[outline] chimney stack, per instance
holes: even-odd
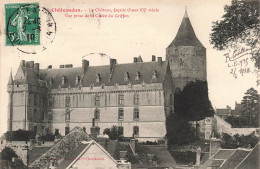
[[[85,72],[87,68],[89,65],[89,61],[84,59],[82,59],[82,70],[85,75]]]
[[[50,65],[46,68],[48,69],[52,69],[52,65]]]
[[[117,64],[117,60],[115,59],[110,59],[110,73],[112,73],[113,69],[115,64]]]
[[[162,64],[162,57],[158,57],[158,62],[161,67]]]
[[[154,55],[152,55],[152,62],[156,61],[156,56]]]
[[[97,137],[100,133],[100,127],[96,126],[95,125],[95,118],[92,118],[92,127],[90,129],[91,134],[94,138],[98,138]]]
[[[134,57],[134,63],[137,63],[137,57]]]
[[[25,62],[25,66],[28,68],[34,68],[34,61],[27,61],[29,62]]]
[[[60,68],[64,68],[64,65],[60,65]]]
[[[24,67],[25,67],[25,60],[21,60],[20,65]]]

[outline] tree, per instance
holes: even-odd
[[[230,7],[227,4],[224,8],[225,13],[222,17],[223,19],[219,21],[213,22],[212,31],[210,35],[210,41],[214,46],[217,50],[224,50],[230,47],[235,49],[239,43],[244,44],[252,49],[252,55],[251,59],[255,61],[255,66],[259,68],[260,66],[260,43],[259,39],[260,31],[259,3],[259,1],[255,0],[232,0]]]
[[[118,126],[114,125],[109,129],[109,128],[104,129],[103,133],[104,135],[108,135],[111,140],[116,140],[120,137],[119,136],[123,135],[123,128],[121,126],[117,127]]]
[[[12,161],[13,156],[14,157],[17,158],[18,157],[14,150],[9,147],[5,147],[1,152],[1,160]]]
[[[243,107],[242,114],[248,118],[248,123],[250,127],[252,124],[252,115],[253,113],[256,118],[253,119],[257,121],[258,121],[259,113],[259,101],[260,97],[258,93],[254,88],[249,88],[245,93],[245,95],[242,100],[241,103]],[[254,124],[256,123],[258,122],[254,122]]]
[[[174,102],[175,107],[175,111],[179,116],[183,118],[187,121],[198,121],[203,119],[206,117],[210,117],[214,115],[214,110],[208,97],[208,91],[207,82],[205,81],[197,80],[195,81],[191,81],[184,87],[182,91],[180,91],[175,94],[175,104]]]

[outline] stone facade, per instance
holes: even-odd
[[[60,65],[60,69],[52,69],[52,65],[45,69],[40,69],[40,65],[31,61],[22,61],[14,78],[10,75],[8,86],[9,99],[8,112],[8,131],[20,129],[30,130],[40,135],[58,132],[65,136],[72,128],[78,126],[84,128],[89,134],[92,123],[92,118],[95,118],[96,126],[100,127],[101,134],[105,128],[109,128],[114,125],[121,126],[125,137],[135,137],[142,141],[162,139],[166,133],[165,121],[169,113],[173,112],[174,94],[177,87],[182,88],[188,81],[196,79],[206,80],[206,50],[196,37],[196,36],[186,13],[176,37],[166,50],[166,61],[162,61],[161,56],[156,60],[154,55],[151,62],[143,62],[141,57],[134,58],[134,63],[124,64],[117,64],[116,59],[111,59],[109,65],[101,66],[89,66],[88,60],[82,60],[82,66],[74,68],[72,64]]]

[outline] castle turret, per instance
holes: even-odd
[[[8,84],[9,101],[8,106],[7,120],[7,122],[8,120],[7,125],[8,123],[7,128],[8,131],[12,131],[12,124],[13,108],[13,83],[14,85],[12,74],[12,70],[10,73]]]
[[[185,10],[185,14],[176,36],[174,39],[166,49],[166,59],[169,61],[172,74],[176,87],[183,88],[188,81],[192,81],[196,79],[206,80],[206,49],[198,39],[194,31],[187,13]]]

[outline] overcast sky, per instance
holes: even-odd
[[[209,96],[214,108],[222,108],[228,105],[234,108],[235,101],[240,102],[246,90],[253,86],[256,90],[256,75],[252,73],[236,79],[230,74],[230,69],[225,62],[224,54],[230,51],[218,52],[209,42],[209,35],[211,31],[212,22],[220,19],[224,12],[224,5],[231,3],[227,0],[170,1],[150,1],[149,3],[145,1],[134,1],[134,3],[129,3],[126,1],[102,2],[82,2],[75,0],[74,1],[50,2],[40,2],[40,5],[50,11],[54,8],[72,8],[84,10],[99,8],[111,9],[118,8],[134,9],[145,8],[158,8],[160,12],[154,13],[128,13],[129,18],[103,18],[99,19],[81,18],[74,19],[65,17],[65,13],[56,12],[52,14],[57,26],[57,31],[53,42],[47,46],[45,51],[32,55],[19,52],[16,47],[5,47],[4,25],[1,23],[1,115],[2,133],[6,128],[6,118],[8,101],[7,84],[10,71],[12,69],[14,77],[21,60],[40,62],[40,68],[45,68],[49,65],[53,65],[53,68],[57,68],[62,64],[73,64],[74,67],[81,66],[81,60],[83,56],[90,60],[90,65],[108,64],[107,60],[109,57],[118,59],[118,63],[128,63],[133,62],[133,58],[141,55],[144,61],[151,61],[152,55],[165,58],[166,53],[165,49],[171,42],[174,38],[181,23],[185,10],[185,6],[187,6],[188,15],[198,38],[207,50],[207,75],[209,90]],[[106,59],[102,59],[96,54],[88,55],[91,53],[104,53],[107,55]],[[1,5],[1,19],[3,19],[4,13],[3,5]]]

